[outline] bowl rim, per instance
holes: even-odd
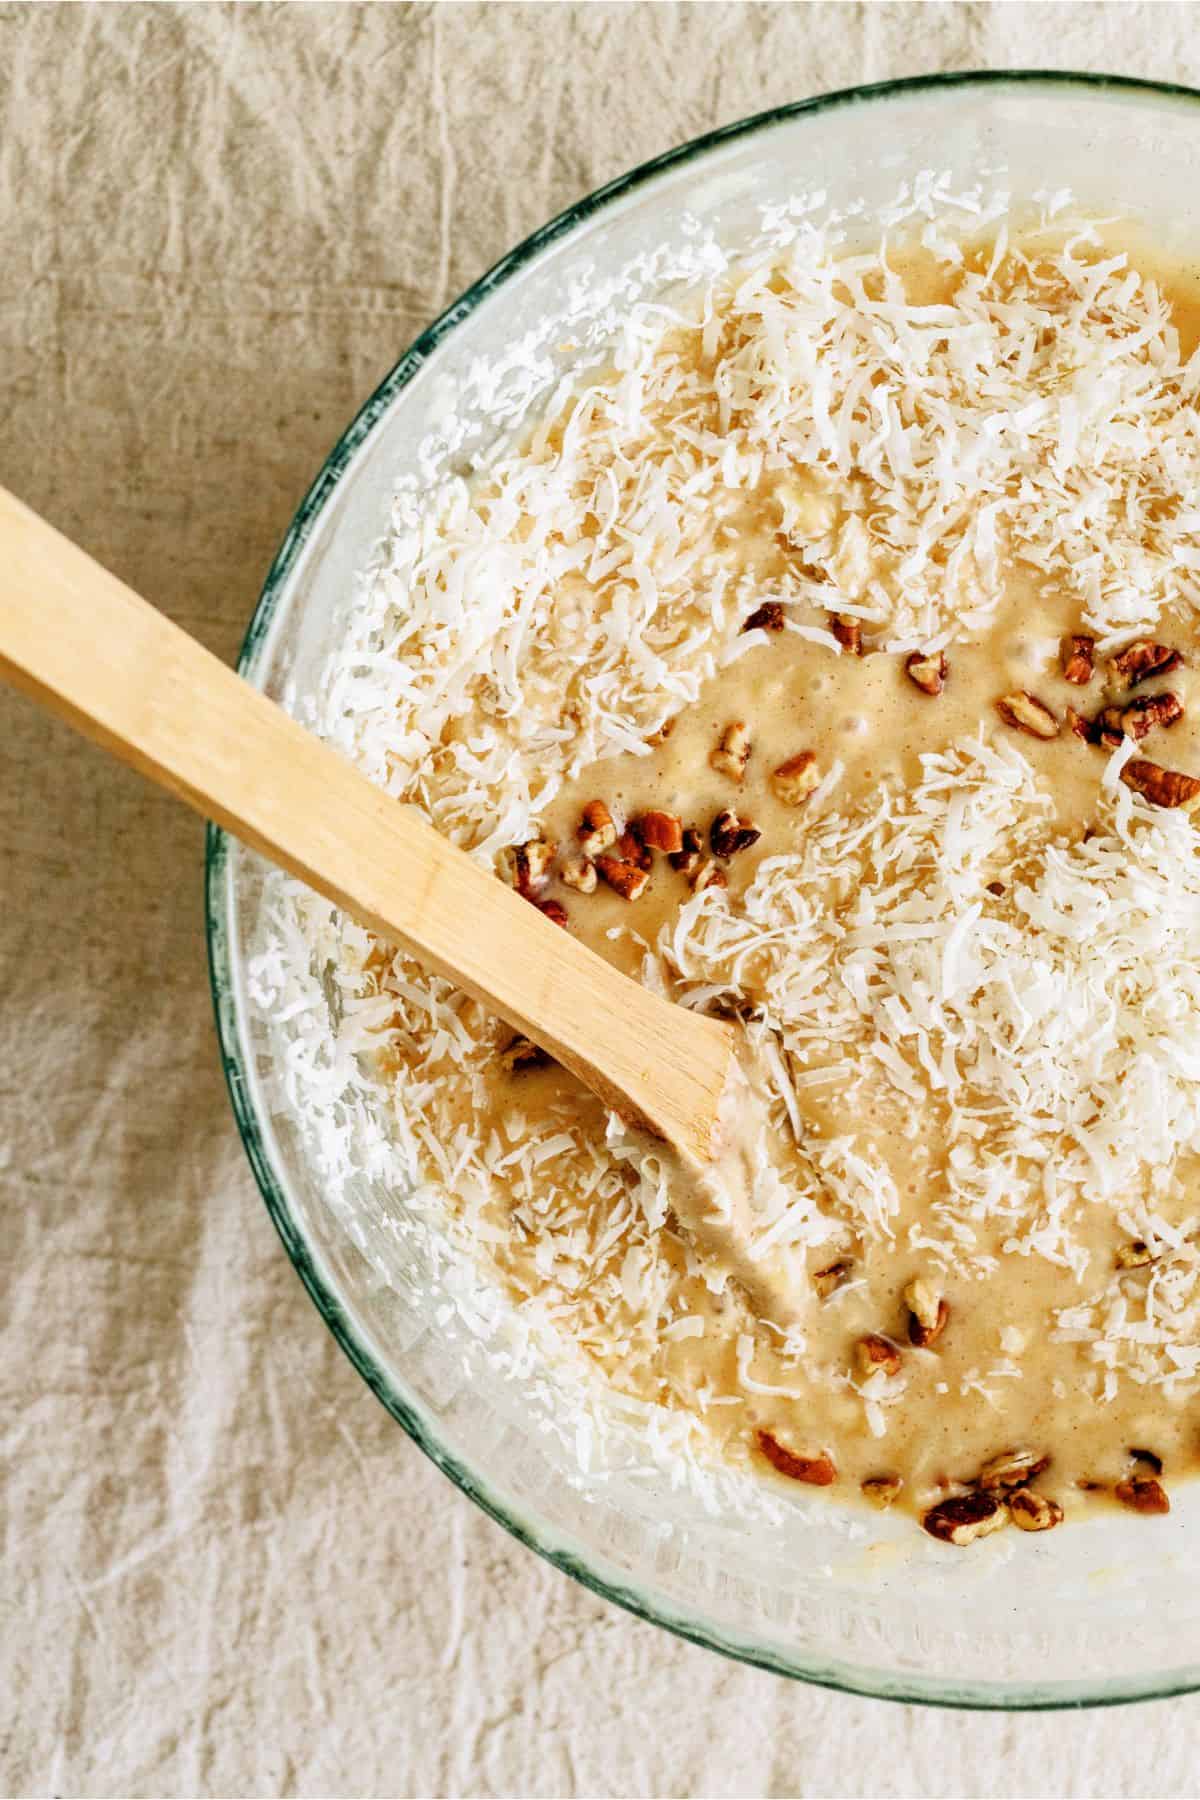
[[[230,836],[211,822],[206,832],[205,901],[209,979],[222,1067],[239,1135],[265,1204],[291,1262],[335,1340],[371,1390],[412,1440],[459,1489],[523,1545],[598,1595],[686,1640],[752,1666],[841,1692],[967,1710],[1044,1711],[1115,1705],[1186,1694],[1200,1689],[1200,1664],[1099,1684],[1094,1681],[989,1682],[857,1666],[832,1659],[806,1662],[721,1633],[711,1626],[676,1614],[659,1600],[598,1572],[580,1553],[545,1538],[490,1487],[485,1477],[445,1449],[398,1378],[384,1370],[307,1241],[289,1207],[285,1180],[275,1167],[255,1103],[240,1026],[239,996],[231,956],[232,886],[229,876]],[[1086,71],[1011,69],[941,72],[849,87],[778,106],[716,128],[636,166],[566,207],[493,264],[421,332],[358,410],[329,453],[295,513],[267,574],[237,658],[238,671],[252,681],[281,597],[322,513],[383,414],[447,336],[526,263],[595,214],[677,165],[695,160],[723,145],[799,118],[922,92],[1037,87],[1110,91],[1133,101],[1200,103],[1200,89],[1176,83]]]

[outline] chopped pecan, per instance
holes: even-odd
[[[1149,1514],[1164,1514],[1170,1511],[1170,1501],[1160,1482],[1156,1478],[1135,1476],[1116,1484],[1113,1490],[1116,1498],[1125,1506],[1140,1513]]]
[[[751,738],[745,722],[735,721],[724,729],[718,748],[710,754],[709,761],[712,767],[739,784],[743,780],[751,749]]]
[[[944,1330],[949,1316],[949,1305],[925,1278],[915,1278],[905,1287],[903,1297],[908,1313],[908,1333],[910,1342],[917,1347],[926,1348],[933,1344]]]
[[[1007,891],[1004,883],[998,880],[994,880],[986,883],[986,891],[995,897],[1002,897]]]
[[[614,845],[617,838],[617,829],[608,806],[601,800],[594,800],[584,807],[580,824],[577,829],[577,835],[582,849],[587,856],[595,856]]]
[[[1184,706],[1174,693],[1168,691],[1133,699],[1123,707],[1107,709],[1100,715],[1106,729],[1114,729],[1111,715],[1115,715],[1115,729],[1139,742],[1153,729],[1172,725],[1184,717]]]
[[[683,829],[681,819],[676,815],[657,810],[648,810],[631,822],[631,830],[644,846],[671,855],[679,853],[683,847]]]
[[[1009,1449],[991,1458],[981,1469],[977,1479],[978,1486],[987,1491],[1023,1486],[1049,1467],[1050,1456],[1025,1449]]]
[[[1121,771],[1121,780],[1152,804],[1166,808],[1181,808],[1190,812],[1200,803],[1200,778],[1165,768],[1145,759],[1131,759]]]
[[[1122,688],[1134,686],[1152,677],[1170,672],[1182,665],[1183,659],[1179,652],[1168,646],[1147,640],[1136,640],[1109,659],[1109,668],[1115,678],[1115,685]]]
[[[1005,723],[1039,739],[1048,740],[1058,736],[1059,722],[1053,713],[1033,695],[1025,691],[1016,691],[995,701],[996,709]]]
[[[924,1514],[922,1523],[926,1531],[938,1539],[962,1547],[1002,1527],[1007,1521],[1007,1508],[995,1495],[977,1491],[941,1501]]]
[[[1158,1454],[1148,1449],[1137,1447],[1130,1447],[1128,1454],[1137,1463],[1147,1465],[1155,1476],[1160,1476],[1163,1472],[1163,1460]]]
[[[782,605],[775,601],[768,601],[761,605],[747,617],[741,629],[744,632],[755,629],[761,629],[772,632],[780,632],[784,627],[784,614]]]
[[[709,834],[710,845],[714,854],[726,860],[739,852],[750,847],[759,840],[761,833],[751,822],[742,820],[733,810],[726,809],[716,815],[711,824]]]
[[[910,1342],[917,1348],[930,1348],[941,1335],[944,1330],[950,1315],[950,1308],[944,1299],[939,1302],[937,1321],[932,1328],[920,1324],[914,1314],[910,1314],[908,1328]]]
[[[865,1499],[872,1505],[881,1510],[891,1506],[902,1490],[903,1482],[900,1476],[893,1474],[886,1474],[864,1479],[861,1483],[861,1491]]]
[[[787,1477],[811,1485],[830,1486],[837,1478],[836,1467],[827,1452],[821,1451],[814,1456],[797,1454],[785,1446],[767,1430],[761,1429],[755,1434],[760,1451],[776,1470]]]
[[[1105,707],[1092,721],[1084,721],[1086,728],[1086,741],[1096,746],[1111,749],[1119,747],[1124,736],[1123,713],[1120,707]]]
[[[835,1262],[814,1273],[813,1284],[819,1297],[823,1300],[828,1298],[845,1282],[853,1266],[849,1260],[844,1259]]]
[[[881,1334],[871,1333],[858,1339],[853,1349],[860,1376],[865,1379],[881,1370],[888,1376],[896,1376],[902,1365],[902,1353],[896,1344]]]
[[[1155,1253],[1142,1239],[1133,1239],[1130,1243],[1120,1246],[1116,1251],[1114,1261],[1117,1268],[1123,1270],[1129,1270],[1149,1265],[1155,1261]]]
[[[1084,635],[1070,635],[1063,640],[1061,653],[1063,676],[1067,682],[1076,685],[1086,685],[1092,680],[1094,672],[1094,638]]]
[[[613,855],[620,860],[626,861],[647,872],[653,868],[653,858],[651,852],[643,840],[639,829],[631,822],[630,826],[619,836],[613,848]]]
[[[937,696],[943,691],[949,670],[944,651],[929,654],[912,652],[906,659],[905,670],[908,677],[921,691],[930,696]]]
[[[568,914],[565,906],[557,900],[537,901],[533,902],[542,913],[555,924],[565,928],[568,924]]]
[[[617,856],[604,854],[596,858],[596,868],[605,882],[626,900],[633,901],[639,899],[649,882],[649,873],[636,863]]]
[[[1061,1523],[1064,1515],[1062,1506],[1055,1500],[1027,1488],[1021,1487],[1008,1494],[1007,1501],[1010,1517],[1015,1525],[1026,1532],[1038,1532],[1053,1528]]]
[[[499,1060],[503,1068],[511,1074],[519,1074],[538,1068],[549,1066],[552,1060],[547,1052],[523,1036],[515,1036],[499,1054]]]
[[[568,886],[581,893],[588,894],[594,892],[597,884],[597,876],[594,864],[584,856],[569,857],[563,862],[560,872],[560,879]]]
[[[726,888],[728,883],[724,872],[713,859],[703,859],[688,879],[693,892],[699,893],[710,888]]]
[[[807,749],[777,766],[771,773],[770,784],[777,797],[785,804],[796,807],[804,804],[820,782],[821,776],[817,763],[815,752]]]
[[[855,620],[844,615],[835,614],[831,616],[830,630],[835,639],[848,654],[859,656],[863,655],[863,649],[860,624]]]
[[[1122,706],[1114,705],[1105,707],[1090,721],[1080,717],[1072,711],[1068,711],[1068,723],[1075,733],[1091,744],[1112,749],[1119,747],[1125,735],[1139,742],[1154,728],[1171,726],[1184,716],[1183,705],[1174,693],[1166,692],[1134,699]]]
[[[672,867],[689,878],[698,868],[703,856],[703,841],[698,828],[688,826],[683,829],[680,849],[669,855],[668,859]]]
[[[549,883],[554,857],[554,849],[543,839],[533,839],[514,847],[508,852],[513,885],[524,898],[534,899]]]

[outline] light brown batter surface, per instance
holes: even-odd
[[[586,478],[576,470],[579,530],[550,537],[550,602],[515,586],[498,673],[469,673],[427,756],[412,755],[410,793],[466,843],[547,846],[516,878],[599,955],[691,1003],[744,1020],[768,1119],[762,1147],[764,1253],[799,1297],[793,1322],[770,1320],[677,1225],[661,1184],[637,1162],[599,1103],[554,1066],[508,1066],[506,1032],[456,1001],[457,1049],[430,1031],[402,962],[374,952],[370,982],[399,1001],[386,1057],[452,1197],[519,1306],[538,1310],[627,1394],[698,1415],[717,1450],[776,1479],[821,1479],[845,1499],[877,1477],[900,1478],[898,1504],[918,1510],[972,1489],[988,1460],[1013,1449],[1051,1460],[1032,1486],[1071,1513],[1161,1469],[1164,1489],[1200,1461],[1200,1254],[1193,1243],[1200,1165],[1199,977],[1178,960],[1200,950],[1200,875],[1186,809],[1135,802],[1111,755],[1159,709],[1133,756],[1200,777],[1200,645],[1179,521],[1199,499],[1200,456],[1190,435],[1152,493],[1142,494],[1135,432],[1191,411],[1196,309],[1191,277],[1160,272],[1171,358],[1149,351],[1158,398],[1115,439],[1107,422],[1065,475],[1055,517],[1079,510],[1077,548],[1040,552],[1018,473],[992,470],[944,508],[932,555],[917,557],[886,483],[814,449],[786,456],[768,430],[734,481],[712,478],[713,441],[755,439],[756,365],[739,347],[735,281],[699,323],[662,336],[675,374],[631,404],[628,370],[610,368],[523,451],[542,475],[586,439],[591,407],[620,409],[639,454],[599,439]],[[1097,338],[1135,334],[1118,308],[1145,293],[1147,256],[1084,300],[1037,241],[1004,264],[989,243],[948,264],[924,253],[890,258],[909,328],[938,336],[972,273],[1015,319],[1029,295],[1066,320],[1091,306]],[[1093,393],[1106,364],[1013,327],[1031,404]],[[655,451],[704,437],[705,503],[692,544],[654,506]],[[487,732],[524,760],[529,827],[467,799]],[[886,357],[863,394],[910,435],[890,452],[900,468],[936,430],[936,401],[888,382]],[[547,525],[508,476],[472,502],[509,543],[527,547]],[[634,840],[648,812],[696,830],[714,888]],[[627,672],[624,748],[590,756],[608,651]],[[1144,554],[1162,569],[1123,622],[1112,558]],[[1180,664],[1140,682],[1113,660],[1138,640],[1179,652]],[[581,847],[580,820],[596,800],[633,839]],[[647,864],[645,889],[629,899],[605,879],[605,856]],[[712,824],[728,811],[759,835],[748,847],[715,854]],[[817,790],[782,794],[773,772],[810,752]],[[910,1328],[913,1280],[943,1320],[923,1346]],[[940,692],[923,691],[906,666],[925,653],[946,663]],[[1066,680],[1064,640],[1086,639],[1092,678]],[[998,501],[992,563],[965,527]],[[734,725],[750,740],[743,773],[714,754]],[[1011,695],[1034,697],[1036,736],[996,706]],[[1106,443],[1125,459],[1101,517]],[[688,635],[717,605],[720,626],[694,654]],[[529,655],[520,707],[503,670]],[[856,317],[885,283],[861,274]],[[435,631],[404,655],[436,655]],[[1110,245],[1074,253],[1097,267]],[[766,604],[767,629],[743,627]],[[653,582],[661,604],[638,612]]]
[[[1177,1473],[1199,1460],[1200,1423],[1194,1398],[1128,1385],[1100,1411],[1078,1404],[1095,1375],[1076,1344],[1053,1341],[1054,1316],[1108,1283],[1130,1234],[1108,1205],[1085,1209],[1072,1233],[1090,1259],[1084,1279],[1036,1258],[1003,1255],[1012,1221],[978,1231],[974,1253],[996,1267],[939,1273],[939,1260],[908,1247],[928,1221],[931,1170],[952,1148],[937,1112],[915,1117],[887,1080],[876,1079],[847,1101],[838,1083],[808,1088],[801,1101],[806,1133],[833,1138],[852,1130],[858,1150],[890,1170],[899,1198],[892,1243],[840,1237],[807,1258],[811,1275],[847,1256],[847,1280],[828,1300],[815,1299],[804,1324],[805,1350],[798,1358],[781,1354],[771,1333],[756,1336],[753,1371],[759,1383],[789,1392],[759,1393],[718,1417],[721,1432],[761,1426],[809,1451],[829,1448],[842,1478],[853,1484],[884,1472],[902,1473],[914,1505],[926,1504],[1012,1443],[1054,1453],[1055,1494],[1083,1480],[1119,1481],[1129,1474],[1128,1446],[1151,1447]],[[842,658],[786,635],[773,637],[722,674],[649,758],[614,757],[569,786],[547,812],[547,835],[567,850],[586,802],[605,795],[621,820],[661,809],[707,828],[730,805],[763,833],[756,845],[719,863],[735,909],[766,858],[789,854],[813,829],[817,812],[785,806],[773,793],[769,771],[801,747],[814,750],[822,770],[840,760],[846,773],[825,806],[852,814],[885,782],[911,788],[920,781],[920,755],[982,731],[985,741],[1013,739],[993,708],[997,696],[1028,687],[1062,718],[1082,695],[1061,677],[1060,639],[1080,623],[1020,574],[1011,581],[1011,599],[984,640],[951,652],[946,688],[934,699],[906,678],[903,658],[881,654]],[[576,933],[600,954],[636,975],[646,942],[669,933],[690,895],[687,880],[656,856],[649,887],[632,907],[602,884],[588,897],[554,885]],[[1095,821],[1104,755],[1064,731],[1047,743],[1021,736],[1017,745],[1054,797],[1056,838],[1077,842]],[[729,1309],[695,1282],[691,1304],[705,1321],[705,1336],[664,1346],[657,1364],[662,1386],[682,1397],[704,1387],[725,1398],[741,1396]],[[865,1423],[854,1346],[863,1335],[892,1337],[903,1355],[903,1398],[885,1406],[886,1433],[877,1441]],[[1200,695],[1194,668],[1146,684],[1179,694],[1188,716],[1145,742],[1145,753],[1200,772]],[[922,1274],[947,1299],[953,1323],[928,1351],[909,1347],[904,1288]],[[731,718],[749,722],[754,746],[740,787],[710,768],[707,757]],[[980,872],[977,897],[995,916],[1010,917],[1013,872],[1001,859]],[[514,1078],[523,1102],[536,1084],[561,1107],[572,1104],[572,1081],[551,1070]],[[1196,1192],[1183,1185],[1170,1209],[1174,1222],[1189,1226]],[[1104,686],[1099,678],[1084,691],[1097,711]],[[1144,1269],[1122,1278],[1133,1294],[1146,1282]],[[753,976],[742,987],[740,1004],[754,1004]]]

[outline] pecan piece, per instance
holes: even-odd
[[[739,784],[743,779],[751,748],[751,738],[745,722],[735,721],[724,729],[718,748],[710,754],[709,761],[713,768]]]
[[[513,886],[525,899],[533,899],[548,885],[554,859],[554,849],[543,839],[532,839],[524,844],[512,847],[508,853]]]
[[[1155,1476],[1161,1476],[1163,1472],[1163,1460],[1158,1454],[1148,1449],[1136,1447],[1130,1447],[1128,1454],[1137,1463],[1146,1465]]]
[[[649,883],[649,873],[636,863],[617,856],[605,854],[596,858],[596,867],[600,875],[610,887],[628,901],[638,900]]]
[[[1054,714],[1035,696],[1025,691],[1016,691],[995,701],[996,709],[1006,724],[1042,740],[1051,740],[1059,734],[1059,723]]]
[[[1066,710],[1066,723],[1069,730],[1086,743],[1094,745],[1102,742],[1102,728],[1098,721],[1089,720],[1069,706]]]
[[[893,1474],[887,1474],[864,1479],[860,1485],[863,1496],[872,1505],[878,1509],[882,1510],[891,1506],[902,1490],[903,1482],[900,1476]]]
[[[835,614],[831,616],[830,630],[835,639],[848,654],[859,656],[863,655],[863,649],[860,623],[844,615]]]
[[[1062,1507],[1057,1501],[1022,1486],[1006,1496],[1011,1519],[1018,1528],[1028,1532],[1038,1532],[1053,1528],[1062,1522],[1064,1516]]]
[[[1109,667],[1115,677],[1115,685],[1121,688],[1134,686],[1152,677],[1170,672],[1182,665],[1183,659],[1178,651],[1168,646],[1148,640],[1136,640],[1109,659]]]
[[[913,652],[906,659],[905,670],[908,677],[920,690],[931,697],[939,695],[943,691],[949,670],[944,652],[925,654]]]
[[[712,859],[702,859],[688,880],[693,892],[699,893],[710,888],[724,889],[728,885],[725,873]]]
[[[978,1486],[986,1491],[1023,1486],[1034,1479],[1049,1466],[1050,1456],[1025,1449],[1009,1449],[991,1458],[981,1469],[977,1481]]]
[[[896,1344],[881,1334],[872,1333],[859,1338],[854,1345],[854,1353],[860,1376],[865,1380],[881,1370],[890,1377],[898,1373],[902,1364],[902,1353]]]
[[[777,766],[771,773],[770,784],[777,797],[786,805],[795,806],[803,805],[822,780],[814,751],[806,750]]]
[[[1123,735],[1140,742],[1153,728],[1171,726],[1184,716],[1183,705],[1174,693],[1166,692],[1134,699],[1123,706],[1105,707],[1090,724],[1088,740],[1112,748],[1118,747]]]
[[[1076,685],[1086,685],[1092,680],[1094,672],[1094,637],[1073,634],[1064,639],[1061,651],[1063,677],[1069,683]]]
[[[908,1340],[916,1347],[927,1348],[943,1333],[949,1316],[949,1305],[924,1278],[915,1278],[904,1289],[903,1298],[908,1311]]]
[[[1123,733],[1139,741],[1153,729],[1169,727],[1184,717],[1184,707],[1176,694],[1166,691],[1132,700],[1120,712]]]
[[[790,1450],[764,1428],[756,1432],[758,1446],[761,1452],[777,1471],[790,1478],[810,1485],[829,1486],[836,1480],[837,1472],[831,1457],[824,1450],[813,1456],[800,1455]]]
[[[839,1260],[814,1273],[813,1278],[813,1285],[820,1299],[824,1300],[830,1297],[846,1280],[853,1266],[849,1260]]]
[[[1130,1243],[1120,1246],[1116,1251],[1114,1261],[1117,1268],[1123,1270],[1129,1270],[1146,1266],[1156,1261],[1155,1254],[1143,1239],[1133,1239]]]
[[[584,856],[566,858],[560,872],[561,880],[568,886],[581,893],[588,894],[594,892],[597,884],[597,876],[594,864]]]
[[[564,928],[568,926],[568,914],[564,905],[559,901],[552,899],[543,901],[535,901],[538,910],[555,924]]]
[[[716,815],[711,823],[709,835],[710,845],[714,854],[723,859],[727,859],[739,852],[750,847],[759,840],[761,833],[750,821],[744,821],[732,810],[726,809]]]
[[[1170,1501],[1160,1482],[1156,1478],[1135,1476],[1116,1484],[1113,1490],[1116,1498],[1126,1507],[1143,1514],[1164,1514],[1170,1511]]]
[[[940,1502],[925,1513],[922,1523],[926,1531],[942,1541],[962,1547],[1000,1528],[1006,1523],[1007,1511],[1003,1502],[994,1495],[977,1491]]]
[[[510,1074],[519,1074],[538,1068],[549,1066],[552,1060],[547,1052],[523,1036],[515,1036],[499,1054],[500,1065]]]
[[[1131,759],[1121,771],[1121,780],[1150,803],[1165,808],[1181,808],[1190,812],[1200,803],[1200,778],[1165,768],[1145,759]]]
[[[653,864],[653,857],[636,826],[631,822],[630,826],[619,836],[613,848],[613,854],[617,859],[626,861],[647,872],[651,871]]]
[[[741,629],[743,633],[755,629],[761,629],[772,632],[780,632],[784,627],[784,615],[782,605],[776,601],[768,601],[761,605],[747,617]]]
[[[648,810],[630,823],[630,829],[643,845],[650,849],[657,850],[670,856],[679,853],[683,847],[683,829],[681,819],[676,815],[657,810]]]
[[[1109,749],[1114,749],[1120,746],[1124,733],[1122,708],[1113,706],[1104,708],[1092,721],[1087,722],[1087,741],[1094,745]]]
[[[688,877],[695,873],[703,858],[703,841],[698,828],[688,826],[683,829],[679,851],[669,854],[668,860],[673,868]]]
[[[577,835],[583,852],[590,857],[610,848],[616,843],[617,829],[608,806],[601,800],[594,800],[584,807],[580,824],[577,829]]]
[[[939,1303],[936,1324],[931,1327],[924,1326],[917,1319],[915,1314],[910,1314],[908,1328],[910,1342],[917,1348],[929,1348],[941,1335],[944,1330],[950,1314],[950,1308],[943,1298]]]

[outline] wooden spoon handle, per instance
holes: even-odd
[[[95,740],[469,993],[544,1047],[608,1100],[675,1138],[679,1133],[671,1064],[685,1063],[698,1049],[723,1071],[729,1041],[717,1022],[687,1015],[626,978],[438,835],[419,813],[392,798],[6,491],[0,488],[0,673]],[[708,1073],[685,1106],[704,1133]]]

